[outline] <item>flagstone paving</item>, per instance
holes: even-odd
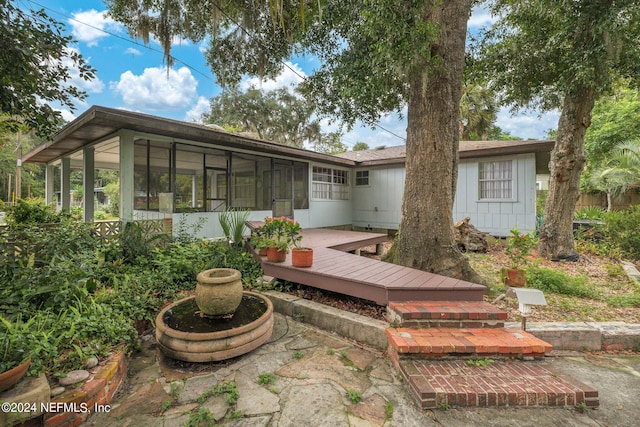
[[[495,426],[634,426],[640,417],[640,409],[635,391],[640,389],[640,356],[629,357],[575,353],[570,357],[546,357],[543,366],[553,376],[564,377],[569,375],[600,391],[600,408],[581,413],[572,407],[556,408],[531,407],[460,408],[444,405],[433,410],[422,410],[415,402],[406,382],[401,379],[392,362],[381,352],[362,347],[352,341],[276,313],[276,322],[272,339],[262,347],[244,356],[222,363],[212,363],[194,371],[159,362],[152,337],[146,341],[142,352],[133,355],[129,367],[131,374],[127,387],[108,413],[96,414],[83,425],[88,426],[182,426],[200,410],[208,409],[219,425],[276,427],[291,426],[352,426],[361,427],[384,426],[446,426],[450,427]],[[235,381],[239,394],[236,405],[228,405],[223,395],[214,396],[205,393],[226,381]],[[260,373],[273,373],[276,379],[271,386],[259,386]],[[354,404],[346,397],[349,390],[360,393],[362,400]]]

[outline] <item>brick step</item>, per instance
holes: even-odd
[[[386,332],[391,356],[397,359],[410,358],[451,357],[487,356],[496,357],[541,357],[552,351],[552,345],[545,342],[526,332],[519,329],[509,329],[445,328],[416,329],[410,328],[387,328]]]
[[[405,301],[403,302],[390,302],[387,307],[387,320],[396,327],[437,328],[502,328],[507,317],[507,313],[484,301]]]
[[[423,409],[458,407],[515,407],[519,406],[534,407],[564,407],[571,408],[581,404],[594,408],[599,406],[598,391],[569,377],[547,369],[541,363],[517,361],[513,362],[495,361],[483,366],[476,366],[460,360],[442,361],[412,360],[401,360],[398,366],[413,395]]]

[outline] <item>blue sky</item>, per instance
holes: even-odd
[[[73,112],[61,109],[66,120],[72,120],[92,105],[98,105],[135,111],[184,121],[199,121],[200,115],[208,110],[209,99],[219,94],[220,90],[204,59],[203,46],[187,41],[175,41],[171,54],[178,59],[167,75],[160,45],[154,41],[145,46],[142,41],[130,38],[122,25],[104,16],[105,6],[101,0],[38,0],[27,3],[36,9],[44,7],[49,15],[66,25],[68,32],[77,42],[74,46],[97,71],[96,79],[86,82],[78,78],[71,81],[88,93],[87,100],[77,103],[77,109]],[[358,126],[344,135],[343,142],[351,148],[357,141],[364,141],[371,147],[401,145],[406,134],[406,122],[393,114],[382,119],[376,129],[365,126]],[[557,126],[558,112],[552,112],[540,116],[534,112],[512,117],[505,107],[498,115],[497,125],[514,135],[524,138],[543,139],[547,130]],[[247,87],[251,84],[267,90],[300,83],[300,76],[312,74],[314,62],[303,58],[292,58],[287,63],[295,72],[285,66],[277,79],[265,82],[244,79],[243,85]],[[469,28],[477,28],[490,22],[490,17],[484,10],[476,9],[469,22]],[[334,129],[327,124],[324,130],[329,131]]]

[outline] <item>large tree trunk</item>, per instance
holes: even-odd
[[[591,114],[595,100],[595,89],[591,87],[582,87],[566,95],[558,125],[557,140],[551,154],[549,191],[544,213],[544,218],[540,233],[540,241],[538,249],[540,255],[554,259],[578,259],[574,246],[573,231],[573,222],[575,206],[580,194],[580,176],[585,163],[585,153],[584,140],[586,131],[590,124]]]
[[[457,179],[458,153],[459,106],[464,58],[464,46],[466,34],[466,26],[471,4],[470,0],[447,0],[425,13],[428,19],[438,25],[442,35],[432,46],[432,57],[443,59],[437,67],[425,67],[413,75],[408,106],[408,119],[406,153],[406,173],[401,222],[397,244],[395,260],[399,264],[427,271],[480,283],[485,282],[469,265],[467,260],[458,249],[454,237],[452,212]]]

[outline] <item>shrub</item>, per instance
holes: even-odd
[[[604,216],[604,224],[603,231],[605,238],[618,247],[624,254],[633,259],[640,259],[640,231],[640,205],[635,205],[624,211],[613,211],[607,212]]]
[[[47,205],[43,199],[34,198],[32,199],[18,199],[15,205],[8,209],[6,220],[8,224],[35,224],[58,223],[64,216],[64,214],[56,212],[55,206],[51,204]]]
[[[606,212],[604,209],[596,206],[589,206],[591,207],[586,207],[576,210],[574,216],[575,220],[601,220]]]

